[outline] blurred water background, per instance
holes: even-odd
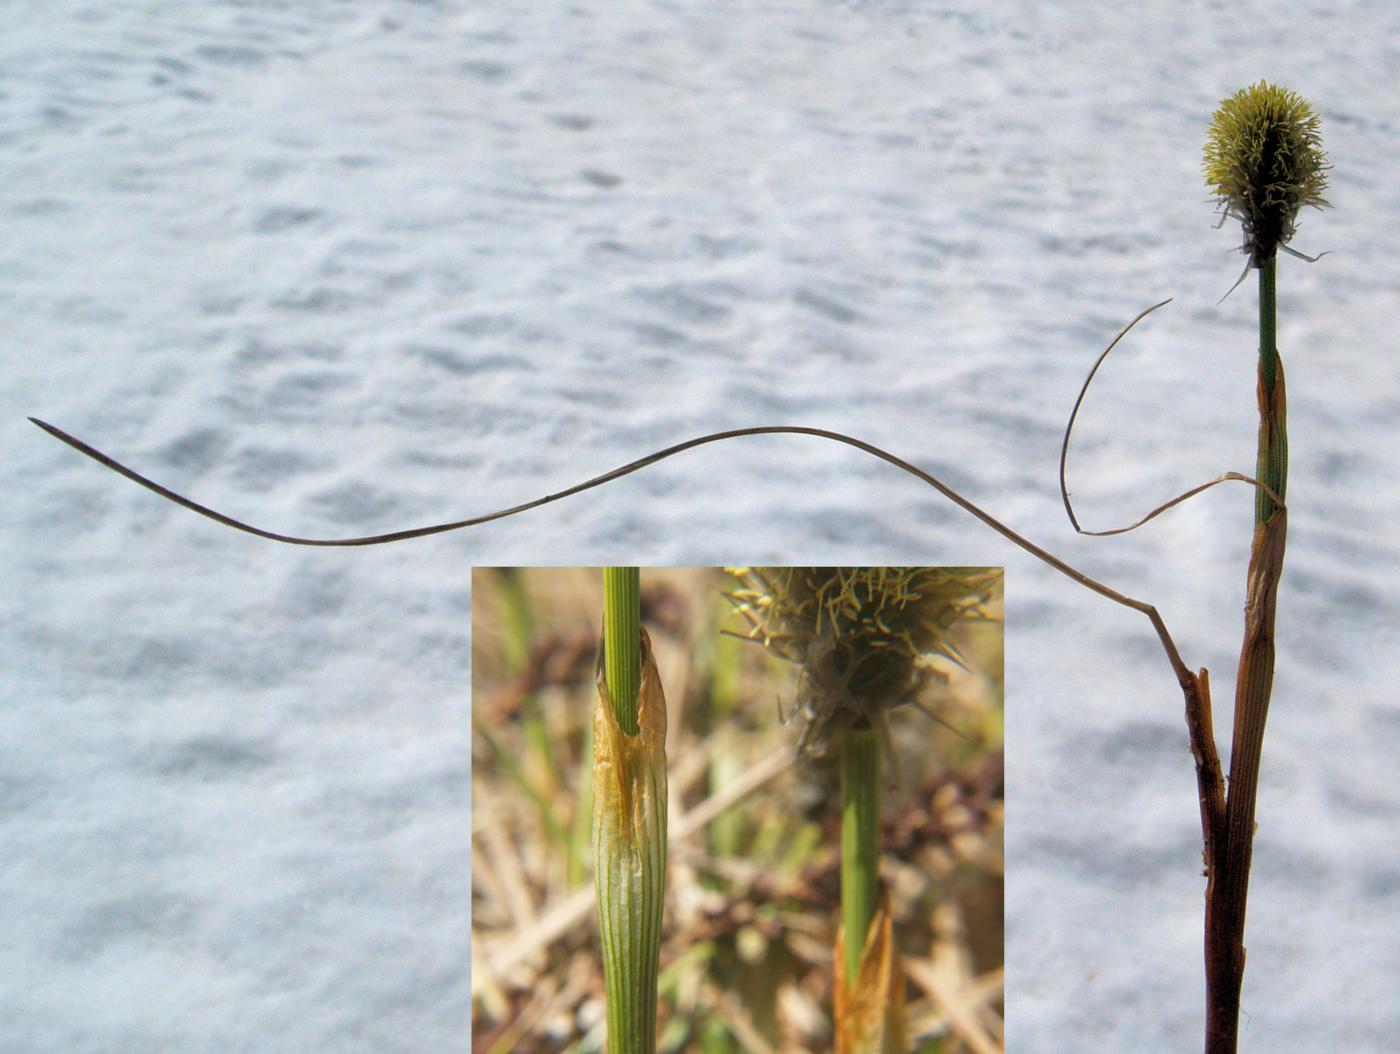
[[[1390,1051],[1400,1027],[1400,703],[1396,700],[1400,383],[1395,347],[1399,13],[1388,5],[800,3],[109,2],[9,4],[0,51],[0,433],[4,435],[0,626],[0,1049],[17,1052],[448,1051],[468,1046],[469,609],[471,564],[950,563],[1007,565],[1007,1048],[1017,1054],[1198,1050],[1202,1012],[1200,836],[1180,696],[1148,623],[1035,563],[910,479],[853,451],[803,438],[750,438],[693,452],[586,496],[469,532],[364,551],[290,549],[221,529],[101,471],[23,421],[41,415],[203,501],[275,530],[355,535],[454,518],[534,497],[703,430],[793,422],[851,432],[915,461],[1088,572],[1158,605],[1190,664],[1210,666],[1226,730],[1253,502],[1245,487],[1221,488],[1126,539],[1074,538],[1054,483],[1061,427],[1086,369],[1119,326],[1155,299],[1177,298],[1120,348],[1088,399],[1070,478],[1088,526],[1119,525],[1202,478],[1254,466],[1253,285],[1216,304],[1241,267],[1236,230],[1216,230],[1198,169],[1205,126],[1220,98],[1263,76],[1303,92],[1322,114],[1335,210],[1304,215],[1295,245],[1324,261],[1282,261],[1280,338],[1292,399],[1291,539],[1280,607],[1278,677],[1260,796],[1242,1051]]]

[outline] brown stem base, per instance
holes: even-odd
[[[1186,699],[1186,715],[1197,772],[1207,882],[1206,895],[1205,958],[1207,987],[1206,1054],[1236,1054],[1240,1000],[1246,956],[1243,940],[1254,834],[1256,801],[1263,740],[1272,689],[1275,653],[1274,634],[1277,591],[1282,572],[1287,530],[1287,512],[1282,506],[1273,506],[1255,529],[1248,572],[1244,638],[1237,677],[1228,792],[1226,796],[1213,734],[1208,676],[1204,669],[1193,677],[1179,677]],[[1261,461],[1274,460],[1283,440],[1285,396],[1282,370],[1277,365],[1272,390],[1260,381]]]

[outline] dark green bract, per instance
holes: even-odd
[[[1204,170],[1207,184],[1219,198],[1222,210],[1243,222],[1245,238],[1244,249],[1255,266],[1274,258],[1278,248],[1292,239],[1299,210],[1305,205],[1321,208],[1329,204],[1321,194],[1327,185],[1327,163],[1321,144],[1320,121],[1308,102],[1293,91],[1261,81],[1226,98],[1213,116],[1205,147]]]

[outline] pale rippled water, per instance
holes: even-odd
[[[1136,536],[1073,539],[1054,487],[1059,431],[1085,368],[1120,324],[1156,298],[1177,297],[1121,350],[1090,397],[1072,475],[1086,521],[1120,523],[1197,480],[1253,464],[1252,292],[1215,304],[1241,265],[1205,202],[1197,162],[1206,119],[1219,98],[1262,74],[1300,90],[1318,105],[1334,166],[1333,213],[1304,216],[1298,246],[1336,251],[1317,266],[1283,262],[1281,341],[1292,391],[1292,526],[1251,905],[1244,1051],[1392,1050],[1400,1024],[1399,706],[1395,698],[1399,369],[1394,352],[1398,17],[1385,6],[1154,4],[1129,12],[904,3],[354,4],[306,3],[12,4],[0,44],[0,303],[4,338],[4,701],[0,714],[0,1043],[4,1051],[438,1051],[467,1047],[469,567],[474,563],[1005,563],[1008,568],[1008,1050],[1026,1052],[1200,1049],[1200,838],[1179,696],[1147,624],[1028,560],[911,480],[856,453],[808,439],[762,438],[711,447],[514,522],[379,550],[289,550],[217,528],[97,470],[22,421],[43,415],[199,498],[266,526],[307,533],[364,533],[451,518],[530,498],[703,430],[787,421],[849,431],[916,461],[1083,568],[1159,605],[1190,663],[1209,666],[1226,712],[1253,504],[1243,489],[1217,491]]]

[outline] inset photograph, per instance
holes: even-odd
[[[1003,1050],[1003,576],[1001,568],[525,568],[474,568],[472,615],[472,1048],[474,1054],[629,1052],[986,1054]]]

